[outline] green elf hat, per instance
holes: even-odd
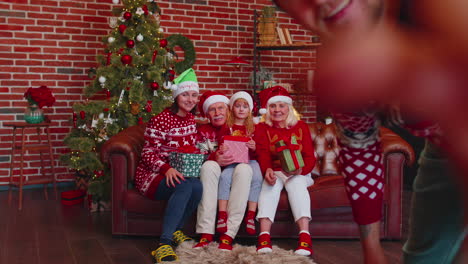
[[[174,100],[179,94],[180,94],[187,91],[194,91],[199,92],[199,88],[197,78],[195,73],[193,69],[191,68],[185,71],[181,74],[175,79],[174,78],[174,83],[171,87],[172,91],[172,96]]]

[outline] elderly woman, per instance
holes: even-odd
[[[169,107],[149,121],[144,133],[145,141],[141,156],[141,160],[137,168],[135,182],[136,188],[144,195],[153,200],[168,200],[164,217],[162,231],[157,249],[151,252],[157,263],[164,261],[177,261],[177,256],[172,248],[172,244],[178,245],[189,239],[181,230],[187,220],[196,210],[201,199],[203,188],[199,178],[185,178],[183,174],[170,166],[168,158],[170,152],[174,151],[179,147],[196,145],[197,139],[197,127],[192,113],[198,101],[199,89],[195,74],[191,68],[183,73],[174,81],[176,84],[173,89],[174,103]]]
[[[308,126],[305,122],[299,120],[292,105],[292,99],[286,89],[280,86],[276,86],[263,90],[260,94],[260,101],[263,108],[259,111],[265,114],[265,122],[257,125],[255,139],[257,146],[258,159],[264,178],[258,204],[259,208],[257,218],[260,223],[260,231],[257,248],[258,253],[268,253],[272,252],[270,233],[271,226],[274,220],[281,192],[284,187],[287,192],[290,205],[296,223],[299,229],[299,242],[295,253],[301,255],[312,255],[311,237],[309,231],[309,222],[311,218],[310,196],[307,188],[313,184],[311,173],[316,161],[313,144]],[[285,171],[282,167],[276,145],[279,141],[290,142],[293,136],[295,137],[305,165],[293,171]]]

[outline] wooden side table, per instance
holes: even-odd
[[[19,190],[19,202],[18,209],[22,210],[23,185],[44,184],[44,191],[45,199],[48,200],[47,184],[53,183],[56,200],[57,198],[57,194],[54,161],[50,133],[50,123],[31,124],[24,122],[6,122],[2,124],[6,127],[13,127],[13,135],[11,153],[10,175],[9,180],[9,186],[8,203],[11,204],[12,192],[12,187],[17,187]],[[26,151],[38,151],[40,155],[41,165],[41,172],[42,176],[35,179],[25,181],[23,173],[24,165],[24,159]],[[27,141],[25,131],[28,128],[36,128],[38,138],[37,142],[31,142],[31,140]],[[13,171],[15,160],[19,153],[20,161],[20,174],[18,180],[13,181]],[[43,152],[45,155],[48,151],[51,173],[48,178],[45,171]],[[41,128],[43,128],[47,136],[46,142],[43,142],[41,138]],[[21,136],[21,141],[16,143],[17,130],[20,130]]]

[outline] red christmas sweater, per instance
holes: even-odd
[[[205,143],[209,141],[211,145],[215,147],[217,149],[219,145],[221,142],[223,136],[228,135],[230,134],[230,130],[226,125],[219,127],[215,127],[208,123],[209,124],[204,124],[199,126],[198,129],[198,141],[201,143]],[[216,151],[212,151],[209,156],[208,159],[210,160],[214,160]]]
[[[271,168],[276,171],[282,170],[278,153],[275,146],[276,143],[284,138],[291,138],[291,136],[295,136],[300,147],[299,150],[300,150],[305,164],[302,170],[302,175],[310,174],[314,167],[316,160],[314,153],[313,143],[308,125],[304,121],[299,121],[294,127],[288,128],[280,128],[272,127],[264,123],[260,123],[256,126],[254,139],[256,143],[256,148],[257,158],[264,176],[266,169]]]
[[[168,163],[168,157],[170,152],[174,151],[183,146],[195,146],[197,141],[197,127],[193,116],[190,112],[184,117],[180,117],[167,109],[151,119],[148,123],[144,134],[145,142],[143,147],[139,164],[136,170],[135,183],[136,188],[144,195],[154,200],[154,195],[160,182],[165,178],[165,174],[171,167]]]

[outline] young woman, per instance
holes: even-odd
[[[168,201],[167,208],[164,215],[162,232],[157,249],[151,252],[157,263],[164,261],[174,261],[178,258],[171,245],[173,242],[178,245],[185,241],[190,240],[181,230],[185,222],[197,208],[202,195],[202,185],[198,178],[187,178],[169,165],[168,157],[170,152],[175,150],[179,147],[196,145],[197,137],[197,127],[192,113],[198,101],[199,88],[193,70],[189,69],[180,75],[175,81],[173,92],[174,103],[169,107],[149,121],[144,134],[145,140],[140,162],[137,168],[135,181],[136,187],[141,193],[151,199]]]
[[[257,126],[254,140],[257,144],[257,154],[261,169],[264,174],[264,180],[259,199],[259,209],[257,217],[260,223],[260,232],[257,247],[257,253],[268,253],[272,252],[270,233],[271,226],[274,221],[276,211],[282,189],[285,188],[288,194],[288,198],[293,215],[299,229],[299,242],[295,253],[301,255],[311,255],[313,251],[309,227],[309,222],[311,218],[310,196],[307,188],[313,184],[311,173],[316,161],[313,144],[308,126],[305,122],[299,120],[292,105],[292,99],[284,88],[280,86],[276,86],[263,90],[260,94],[261,105],[266,109],[265,121]],[[279,154],[276,150],[276,144],[282,140],[288,143],[294,135],[296,139],[304,162],[304,166],[293,171],[289,172],[283,170],[280,161]]]
[[[254,124],[252,115],[253,103],[252,97],[247,93],[242,91],[234,94],[231,98],[229,104],[231,114],[228,118],[227,125],[231,131],[231,135],[236,136],[250,137],[251,139],[246,144],[249,150],[249,164],[252,168],[253,172],[248,201],[248,211],[245,217],[246,229],[247,233],[251,235],[255,235],[255,216],[257,208],[257,204],[263,179],[258,162],[255,159],[255,155],[256,145],[254,140],[252,139],[254,131]],[[220,176],[218,192],[218,218],[216,231],[223,234],[227,231],[227,222],[228,218],[227,209],[234,169],[237,163],[226,166],[223,170]]]

